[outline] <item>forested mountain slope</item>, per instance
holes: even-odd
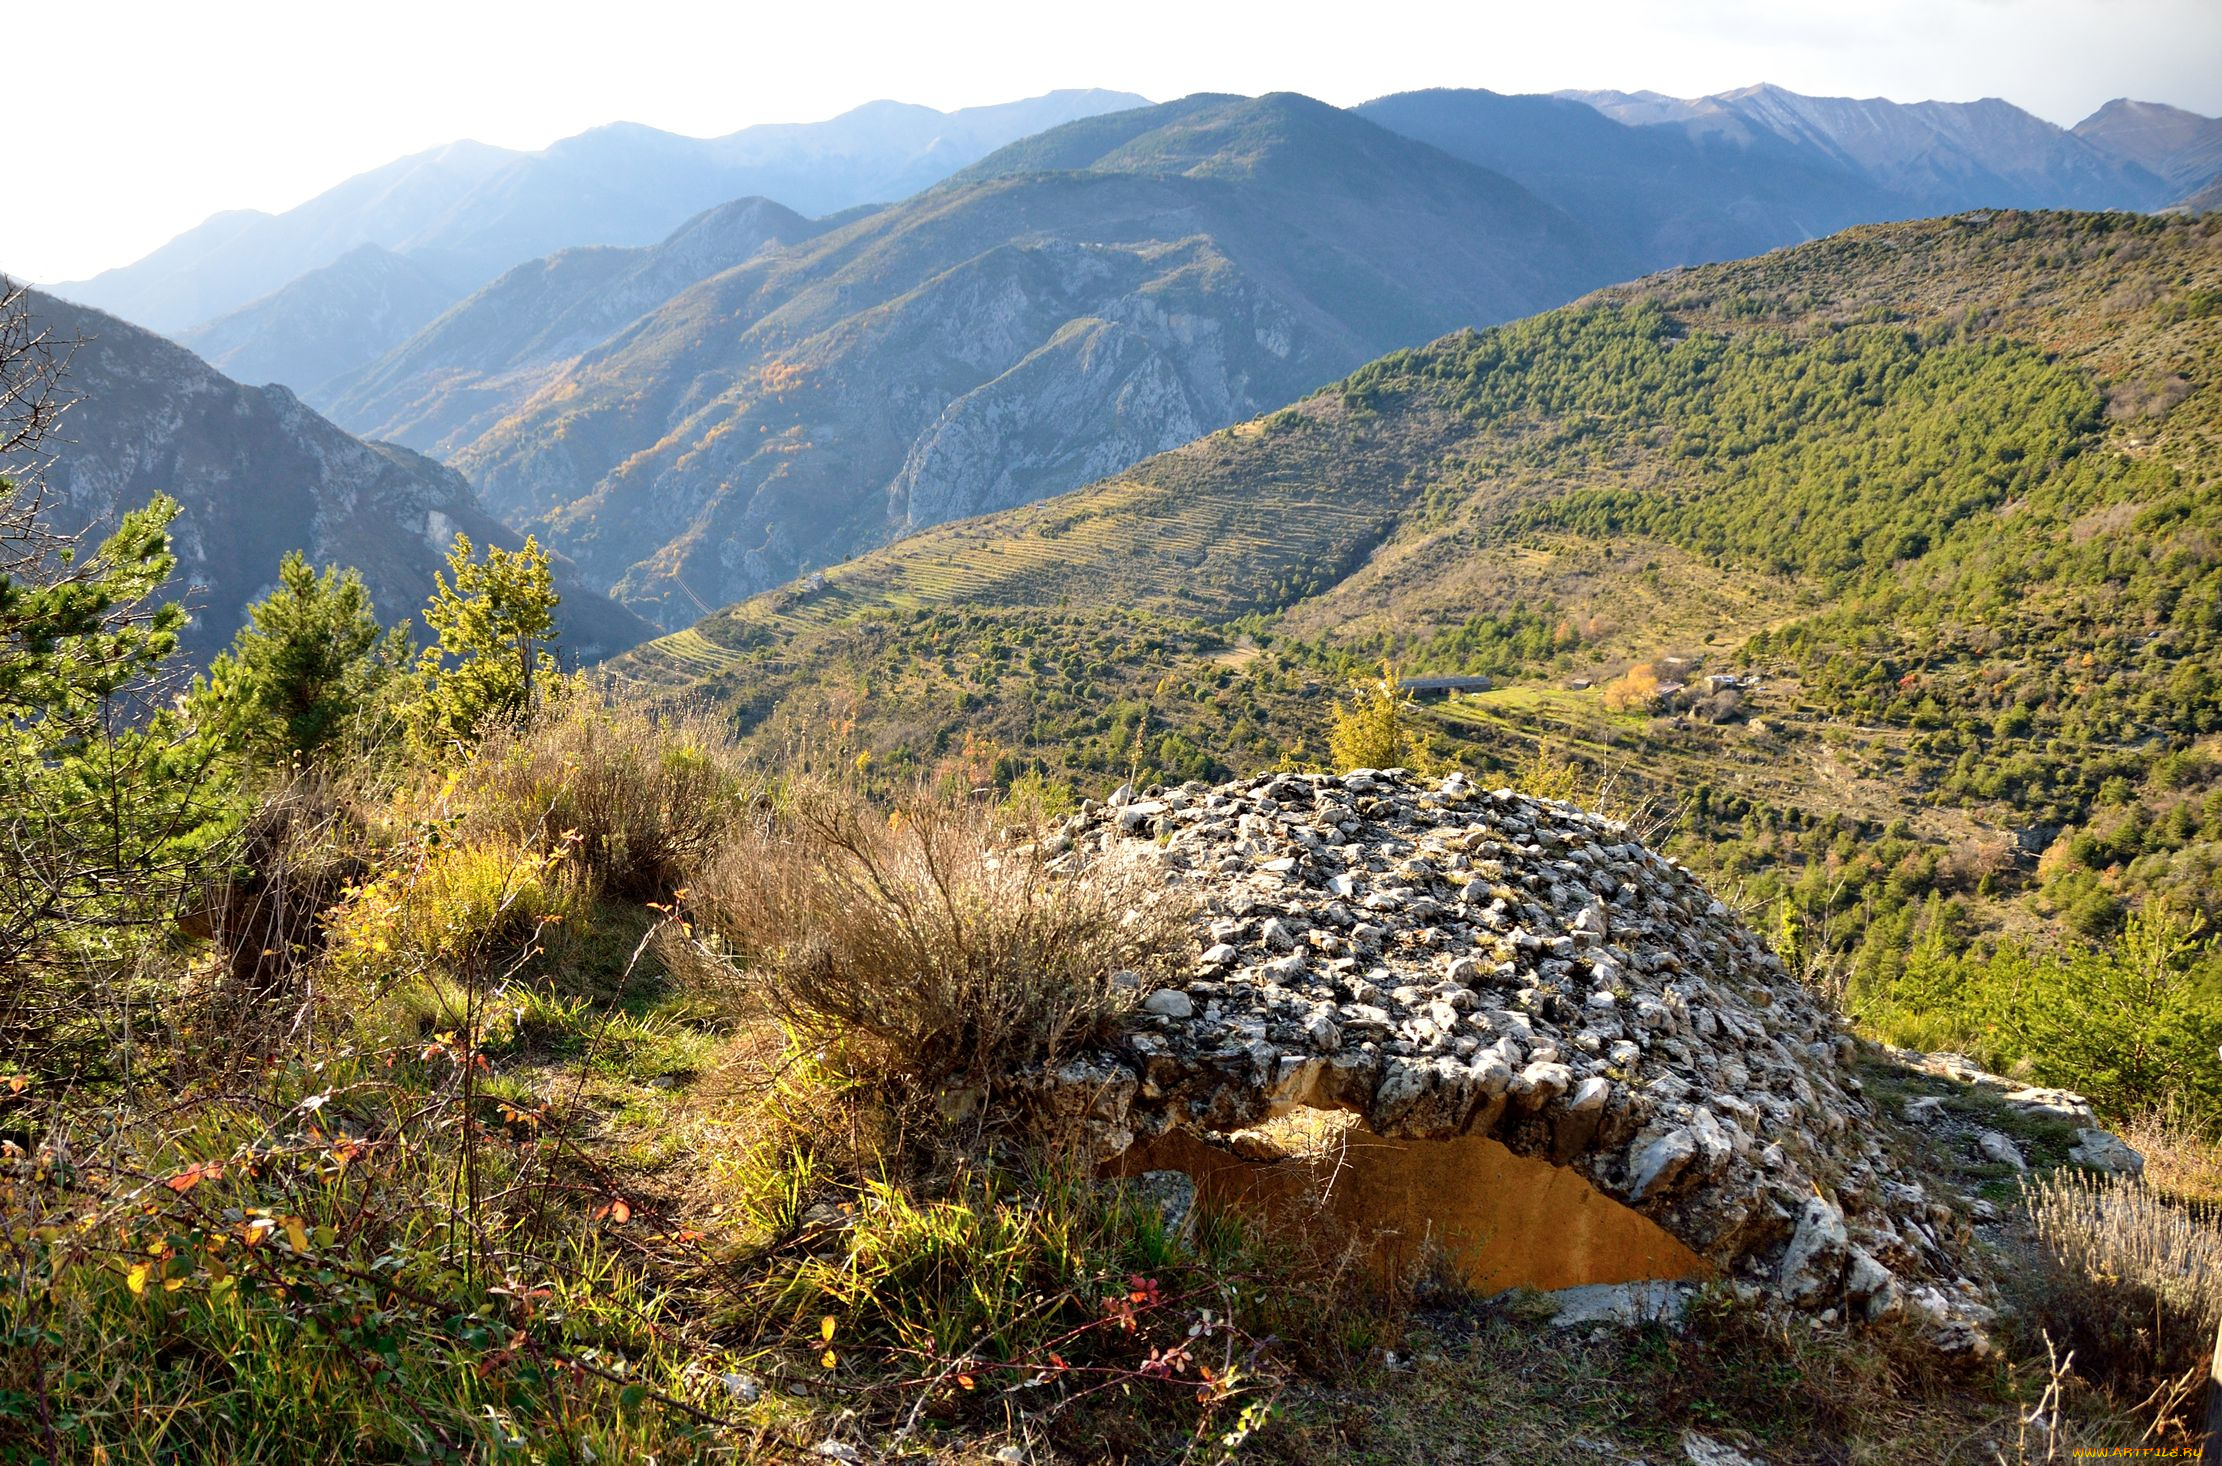
[[[1320,743],[1327,691],[1386,656],[1403,670],[1484,673],[1506,685],[1427,715],[1447,749],[1500,768],[1544,741],[1680,805],[1692,855],[1763,891],[1784,889],[1880,982],[1929,934],[1957,950],[1968,932],[2104,934],[2135,904],[2162,896],[2222,916],[2222,389],[2222,221],[2000,213],[1861,229],[1759,259],[1656,276],[1539,317],[1385,358],[1293,408],[1149,461],[1112,481],[1008,514],[947,526],[729,611],[623,659],[626,674],[726,699],[768,738],[839,729],[879,768],[1101,784],[1247,768]],[[1716,695],[1711,674],[1745,680]]]
[[[499,514],[543,531],[623,600],[676,625],[708,608],[934,523],[1042,498],[1299,395],[1387,348],[1544,307],[1626,271],[1626,257],[1512,182],[1305,97],[1205,98],[1083,122],[1030,140],[924,195],[697,284],[587,352],[453,458]]]
[[[489,516],[459,474],[407,449],[355,439],[315,413],[282,387],[247,387],[229,380],[181,347],[115,318],[32,292],[30,318],[60,343],[77,342],[62,388],[75,402],[49,446],[54,460],[45,472],[48,512],[64,528],[107,525],[159,493],[178,499],[183,510],[170,529],[179,563],[174,591],[193,615],[182,640],[189,659],[199,665],[230,642],[249,605],[274,586],[281,556],[298,548],[316,562],[359,567],[382,618],[395,622],[419,609],[458,530],[477,543],[514,547],[522,539]],[[564,567],[557,577],[564,599],[559,615],[567,648],[591,659],[636,643],[649,630],[639,619],[589,590]]]

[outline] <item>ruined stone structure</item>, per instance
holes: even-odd
[[[1944,1342],[1980,1349],[1981,1296],[1961,1262],[1962,1218],[1914,1179],[1895,1173],[1852,1063],[1856,1045],[1739,920],[1689,873],[1598,815],[1451,777],[1438,783],[1380,770],[1340,776],[1284,774],[1086,806],[1042,845],[1054,869],[1113,859],[1155,862],[1169,891],[1184,888],[1200,903],[1198,954],[1185,980],[1148,991],[1116,1041],[1038,1077],[1034,1103],[1043,1125],[1111,1168],[1172,1165],[1226,1189],[1208,1148],[1301,1108],[1352,1111],[1360,1132],[1399,1156],[1371,1180],[1359,1166],[1354,1199],[1464,1220],[1479,1277],[1541,1285],[1714,1274],[1760,1288],[1802,1309],[1868,1318],[1906,1309],[1933,1322]],[[1586,1251],[1553,1239],[1605,1237]],[[1534,1238],[1525,1260],[1506,1235]],[[1632,1212],[1633,1229],[1595,1208]]]

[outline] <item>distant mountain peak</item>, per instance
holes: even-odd
[[[2074,126],[2075,135],[2112,154],[2135,163],[2161,176],[2175,189],[2188,193],[2222,176],[2222,121],[2166,104],[2117,97]]]
[[[217,214],[135,263],[52,288],[60,294],[162,331],[188,331],[208,324],[369,242],[411,257],[466,291],[515,265],[576,244],[650,245],[705,208],[742,195],[766,195],[809,217],[907,197],[1010,141],[1094,112],[1148,104],[1145,98],[1122,92],[1070,89],[1016,101],[943,112],[902,102],[870,103],[823,122],[755,126],[714,138],[691,138],[633,121],[611,122],[527,153],[461,140],[421,151],[344,181],[297,208],[275,215],[240,209]]]
[[[1562,92],[1629,126],[1678,126],[1693,134],[1747,145],[1764,140],[1811,150],[1901,198],[1913,213],[1938,213],[1985,205],[2070,208],[2156,208],[2176,192],[2153,169],[1992,96],[1961,102],[1808,96],[1769,82],[1693,99],[1668,98],[1655,93]]]

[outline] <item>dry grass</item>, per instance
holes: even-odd
[[[654,710],[637,701],[603,699],[581,688],[518,727],[498,729],[485,739],[462,774],[458,802],[469,811],[467,834],[494,836],[548,852],[562,842],[603,894],[621,899],[665,900],[724,845],[758,792],[758,782],[744,773],[727,731],[708,717]]]
[[[2149,1112],[2133,1120],[2123,1131],[2123,1139],[2146,1158],[2145,1181],[2150,1188],[2183,1202],[2222,1208],[2222,1144],[2211,1123],[2200,1123],[2179,1106]]]
[[[2202,1209],[2181,1205],[2140,1180],[2061,1169],[2024,1186],[2024,1204],[2053,1272],[2035,1303],[2030,1321],[2074,1357],[2075,1373],[2162,1428],[2181,1410],[2186,1394],[2204,1374],[2216,1323],[2222,1319],[2222,1233]]]
[[[808,1040],[925,1087],[945,1081],[981,1082],[1060,1054],[1098,1034],[1121,1012],[1129,990],[1114,980],[1120,972],[1150,973],[1188,949],[1188,907],[1135,864],[1104,861],[1069,874],[1053,874],[985,809],[928,803],[884,817],[843,794],[817,788],[797,795],[786,818],[735,844],[698,879],[687,908],[702,938],[693,947],[695,976],[728,998],[772,1012]]]

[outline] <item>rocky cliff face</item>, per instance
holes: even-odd
[[[1079,124],[1077,140],[1052,132],[915,199],[701,282],[547,376],[516,384],[532,393],[453,457],[498,513],[544,529],[619,598],[672,625],[928,524],[1049,496],[1291,399],[1380,351],[1535,309],[1620,273],[1626,261],[1570,219],[1507,180],[1306,98],[1209,99]]]
[[[282,554],[298,547],[316,561],[360,568],[382,618],[398,620],[419,608],[458,529],[477,542],[514,546],[522,539],[489,516],[460,475],[409,450],[353,438],[314,412],[283,387],[244,388],[179,346],[108,316],[33,293],[32,314],[61,341],[80,340],[64,386],[76,400],[51,446],[56,459],[46,473],[50,513],[65,527],[101,526],[160,492],[180,500],[184,510],[171,528],[180,565],[174,590],[194,616],[184,640],[190,658],[199,663],[230,642],[250,603],[273,586]],[[641,640],[645,624],[583,587],[566,570],[559,578],[565,640],[588,658],[611,654]]]
[[[1297,325],[1289,313],[1246,281],[1224,287],[1216,299],[1182,298],[1175,282],[1186,272],[1216,270],[1239,282],[1233,267],[1205,245],[1159,252],[1154,262],[1162,271],[1141,288],[1101,302],[1100,314],[1077,316],[999,375],[951,401],[915,441],[890,487],[890,514],[908,530],[1031,502],[1044,484],[1090,483],[1243,415],[1260,397],[1258,378],[1274,376],[1295,350]]]

